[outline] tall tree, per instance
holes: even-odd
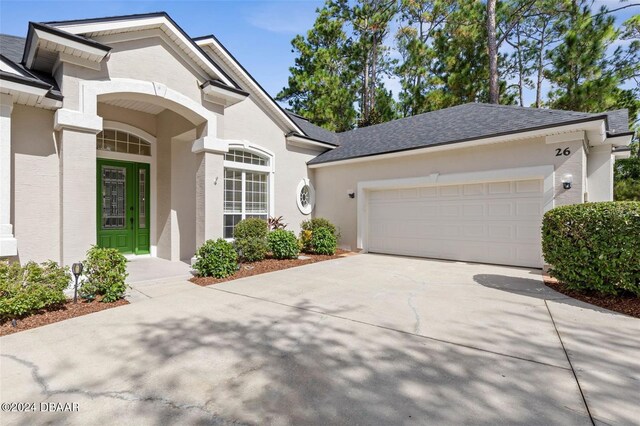
[[[495,104],[499,104],[498,61],[498,49],[496,31],[496,0],[487,0],[487,13],[486,15],[488,56],[489,68],[489,102]]]
[[[399,80],[402,89],[399,95],[399,109],[402,116],[409,116],[422,113],[431,110],[432,106],[428,101],[428,92],[436,88],[433,69],[434,64],[437,59],[432,45],[435,32],[443,28],[449,16],[457,8],[455,0],[402,0],[400,4],[400,17],[401,25],[396,36],[397,47],[401,57],[400,62],[394,71]]]
[[[290,68],[290,75],[287,86],[280,91],[275,98],[280,101],[287,101],[294,112],[321,126],[333,131],[342,131],[350,129],[354,126],[356,114],[354,103],[356,99],[356,78],[349,60],[351,43],[345,31],[345,22],[332,2],[328,1],[324,7],[317,10],[317,17],[313,27],[307,33],[306,37],[299,35],[292,40],[293,52],[297,53],[294,66]]]
[[[357,126],[362,127],[382,122],[394,118],[394,115],[388,116],[389,99],[385,100],[385,116],[382,109],[377,108],[377,101],[387,93],[384,87],[383,78],[391,73],[391,63],[389,59],[388,48],[383,44],[389,32],[389,26],[396,13],[396,0],[360,0],[352,4],[344,0],[338,0],[334,4],[341,9],[343,18],[351,24],[353,32],[353,39],[350,52],[354,71],[359,75],[360,83],[359,117]]]
[[[546,74],[553,86],[550,96],[550,106],[555,108],[579,111],[594,112],[627,106],[632,109],[631,113],[635,116],[638,106],[638,89],[625,89],[621,87],[626,81],[638,75],[640,67],[640,42],[634,41],[628,46],[612,46],[621,35],[621,30],[615,27],[615,20],[604,6],[597,14],[591,11],[591,2],[587,0],[571,0],[568,5],[568,12],[560,28],[562,40],[550,53],[551,67]]]

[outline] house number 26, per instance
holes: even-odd
[[[556,148],[556,155],[554,156],[568,156],[572,153],[571,152],[568,146],[567,148],[564,148],[564,150],[560,148]]]

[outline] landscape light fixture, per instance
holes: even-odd
[[[72,265],[72,272],[75,278],[74,297],[74,304],[77,303],[78,280],[83,271],[83,265],[81,262],[77,262]]]

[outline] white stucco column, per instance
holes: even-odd
[[[206,152],[196,153],[199,165],[196,176],[196,246],[200,247],[206,240],[222,238],[223,214],[223,200],[224,180],[223,155],[219,153]]]
[[[14,237],[13,232],[13,226],[11,222],[11,196],[12,182],[11,159],[11,117],[13,106],[13,99],[11,95],[5,94],[0,94],[0,257],[17,256],[17,241]]]
[[[614,158],[611,145],[607,144],[590,148],[587,158],[587,185],[588,201],[592,202],[605,201],[613,201],[613,174]]]
[[[198,169],[196,175],[196,246],[200,247],[204,242],[210,239],[223,238],[224,180],[224,153],[228,152],[229,146],[227,141],[210,136],[205,136],[195,141],[192,147],[192,151],[198,158]],[[192,263],[196,259],[192,257]]]
[[[56,111],[55,122],[55,129],[60,132],[60,189],[61,211],[61,261],[65,266],[84,259],[86,251],[96,242],[96,178],[96,134],[102,130],[102,119],[97,116],[89,116],[73,111],[63,109]]]

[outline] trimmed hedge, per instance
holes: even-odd
[[[334,236],[337,244],[341,236],[339,231],[336,226],[327,219],[323,218],[314,218],[303,221],[301,224],[300,240],[302,245],[302,251],[306,253],[315,253],[316,251],[312,241],[314,232],[318,229],[323,228],[328,229]]]
[[[313,249],[316,254],[325,255],[334,255],[336,251],[337,245],[337,240],[334,232],[329,228],[320,227],[314,230],[311,236],[311,245]]]
[[[59,305],[67,301],[64,291],[71,282],[71,275],[67,267],[61,267],[56,262],[50,261],[39,264],[30,261],[23,266],[16,262],[0,261],[0,322],[21,317],[35,312],[41,309]]]
[[[234,230],[234,244],[239,255],[244,261],[251,262],[258,261],[264,259],[268,251],[267,235],[269,231],[268,224],[266,220],[255,218],[250,218],[239,221]]]
[[[281,229],[276,229],[269,233],[268,237],[267,237],[270,249],[275,259],[294,259],[298,257],[300,248],[299,243],[295,235],[292,231],[288,231]]]
[[[84,267],[83,275],[86,278],[79,289],[79,294],[82,298],[92,300],[98,295],[103,295],[101,301],[106,303],[115,301],[124,298],[127,287],[125,281],[128,275],[126,268],[127,259],[116,249],[112,248],[103,248],[94,246],[87,251],[86,258],[83,263]]]
[[[542,247],[545,261],[551,265],[550,274],[571,288],[577,290],[589,290],[614,295],[622,291],[627,291],[640,296],[640,202],[630,201],[626,202],[610,202],[590,203],[557,207],[544,214],[542,232]]]
[[[223,239],[215,240],[208,240],[196,251],[196,261],[193,266],[199,276],[208,277],[212,276],[216,278],[224,278],[234,274],[238,268],[237,259],[238,257],[235,249],[232,244]]]

